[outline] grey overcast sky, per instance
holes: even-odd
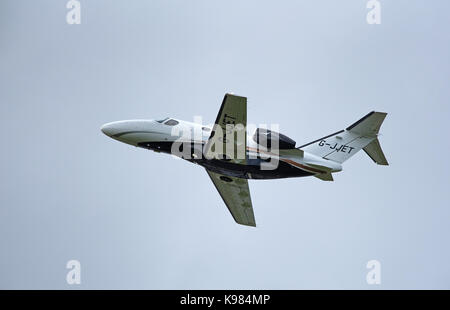
[[[66,0],[43,1],[5,0],[0,2],[0,126],[2,134],[0,203],[0,288],[6,289],[113,289],[450,289],[450,271],[449,142],[450,4],[447,0],[381,0],[381,25],[366,24],[367,0],[289,1],[233,0],[221,1],[173,0],[131,1],[81,0],[81,25],[66,24]],[[199,114],[207,124],[214,121],[225,91],[248,97],[248,123],[278,123],[282,132],[302,144],[341,129],[373,110],[388,112],[380,140],[390,166],[376,166],[362,151],[344,164],[344,171],[335,175],[335,182],[323,182],[315,177],[249,182],[258,228],[236,225],[203,168],[170,157],[121,144],[101,133],[101,124],[120,119],[174,117],[190,121]],[[81,286],[66,284],[66,263],[73,258],[81,262]],[[381,262],[381,286],[366,284],[367,263],[372,258]]]

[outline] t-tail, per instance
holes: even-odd
[[[382,150],[378,138],[379,130],[387,114],[383,112],[377,112],[373,111],[345,129],[314,141],[299,147],[304,151],[320,157],[340,163],[343,163],[359,151],[363,149],[374,162],[380,165],[389,165]]]

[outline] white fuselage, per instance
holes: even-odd
[[[212,127],[176,119],[169,118],[161,121],[151,120],[129,120],[113,122],[103,125],[101,129],[103,133],[116,140],[135,146],[147,148],[160,152],[170,153],[170,146],[176,141],[189,142],[200,146],[205,144],[210,136]],[[274,171],[273,176],[268,172],[256,177],[260,179],[267,178],[276,178],[314,175],[329,172],[337,172],[342,170],[342,165],[336,162],[322,158],[306,152],[296,152],[276,154],[263,148],[254,141],[250,135],[247,135],[247,157],[254,158],[269,157],[274,158],[276,157],[283,166],[278,171]],[[212,160],[202,159],[201,163],[196,157],[196,160],[190,160],[212,169],[216,166],[225,173],[228,168],[224,162],[220,160]],[[242,177],[249,178],[253,178],[260,173],[248,170]],[[292,171],[291,167],[301,171]],[[249,166],[254,162],[249,160]],[[234,171],[229,173],[237,174]],[[231,167],[235,170],[239,168]],[[235,176],[242,176],[238,174]]]

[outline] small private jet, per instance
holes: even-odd
[[[298,147],[294,140],[278,132],[265,128],[256,128],[253,135],[247,134],[247,98],[226,93],[215,122],[212,126],[205,126],[201,124],[170,118],[159,120],[130,120],[107,123],[101,127],[101,132],[114,139],[138,147],[174,155],[204,167],[237,224],[256,226],[248,183],[248,179],[270,179],[312,176],[325,181],[333,181],[332,173],[341,171],[343,163],[359,151],[363,149],[374,162],[380,165],[388,165],[378,139],[378,133],[387,113],[373,111],[345,129],[336,132]]]

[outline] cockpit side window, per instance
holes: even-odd
[[[179,122],[175,120],[171,119],[170,119],[163,124],[170,126],[174,126],[178,124],[179,124]]]

